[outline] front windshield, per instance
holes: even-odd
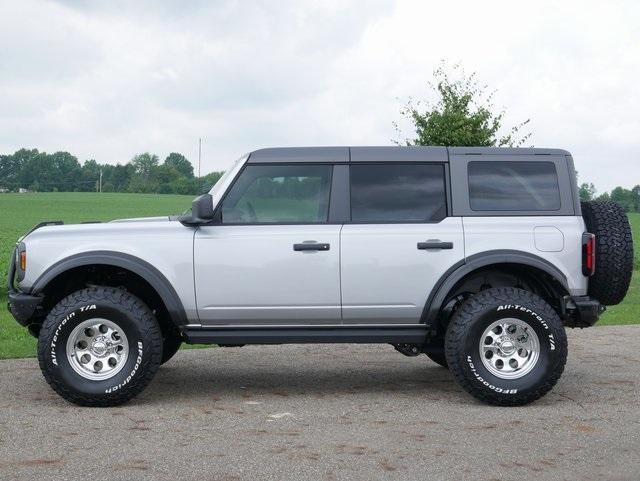
[[[247,159],[248,155],[245,154],[234,162],[229,169],[227,169],[224,173],[212,187],[209,193],[215,198],[219,192],[223,187],[226,183],[227,178],[235,171],[237,166],[242,163]]]
[[[230,176],[234,174],[238,169],[239,165],[243,164],[246,159],[248,158],[248,154],[246,154],[235,161],[234,161],[230,168],[226,170],[223,174],[211,188],[208,193],[213,197],[215,204],[215,200],[219,194],[221,196]],[[184,211],[181,215],[188,215],[192,213],[192,208],[190,207]]]

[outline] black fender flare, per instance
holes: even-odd
[[[421,321],[429,327],[434,326],[441,308],[451,290],[463,277],[480,268],[492,265],[505,264],[518,264],[539,269],[554,278],[564,289],[568,294],[569,290],[566,275],[550,262],[538,256],[525,252],[513,250],[493,250],[472,255],[449,268],[439,279],[430,293],[424,308]]]
[[[31,295],[40,295],[48,284],[59,275],[71,269],[84,266],[101,265],[119,267],[130,271],[138,275],[148,282],[161,298],[174,324],[178,327],[188,324],[188,320],[182,302],[172,285],[160,271],[148,262],[129,254],[111,251],[90,251],[73,255],[63,259],[50,266],[34,283],[31,289]]]

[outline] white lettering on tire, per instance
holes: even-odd
[[[506,305],[501,305],[497,307],[496,311],[499,311],[507,309],[512,309],[521,311],[531,315],[538,320],[545,329],[549,331],[549,326],[540,315],[530,309],[520,305],[514,305],[508,304]],[[550,344],[550,350],[556,350],[555,339],[553,334],[549,333],[548,337]]]
[[[528,308],[524,306],[520,305],[513,305],[510,304],[506,305],[501,305],[497,307],[496,311],[499,311],[507,309],[511,309],[520,311],[531,315],[535,318],[542,324],[544,328],[548,330],[549,328],[546,322],[540,315]]]
[[[51,354],[52,362],[55,366],[59,366],[55,350],[57,343],[58,338],[62,329],[71,318],[75,317],[77,311],[84,312],[97,309],[95,304],[88,305],[82,306],[68,314],[60,323],[57,328],[54,334],[51,344]]]
[[[58,366],[57,358],[55,350],[57,343],[58,338],[60,334],[61,330],[66,324],[69,320],[75,317],[75,310],[69,314],[61,321],[56,330],[53,337],[51,344],[51,351],[52,363],[57,366]]]
[[[516,389],[506,389],[495,386],[491,384],[482,377],[477,371],[472,360],[471,356],[468,356],[467,361],[471,370],[473,374],[480,383],[496,392],[504,394],[515,394],[519,391]]]
[[[133,377],[136,373],[139,368],[142,361],[143,351],[143,343],[139,341],[138,344],[138,356],[135,364],[130,374],[126,378],[125,380],[117,385],[107,389],[105,389],[105,393],[109,394],[115,392],[123,387],[130,382]]]

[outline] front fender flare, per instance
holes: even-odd
[[[162,300],[175,326],[182,326],[188,323],[187,317],[181,300],[172,285],[160,271],[149,263],[135,256],[119,252],[107,251],[91,251],[73,255],[63,259],[50,266],[34,283],[31,290],[32,295],[40,295],[48,284],[59,275],[73,268],[92,265],[102,265],[119,267],[135,273],[147,281],[156,291]]]

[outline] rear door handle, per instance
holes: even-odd
[[[326,251],[330,250],[330,244],[326,243],[308,242],[304,242],[302,243],[297,243],[293,245],[294,251]]]
[[[429,240],[425,242],[418,242],[416,247],[420,250],[434,250],[449,249],[453,249],[453,242],[445,242],[438,240]]]

